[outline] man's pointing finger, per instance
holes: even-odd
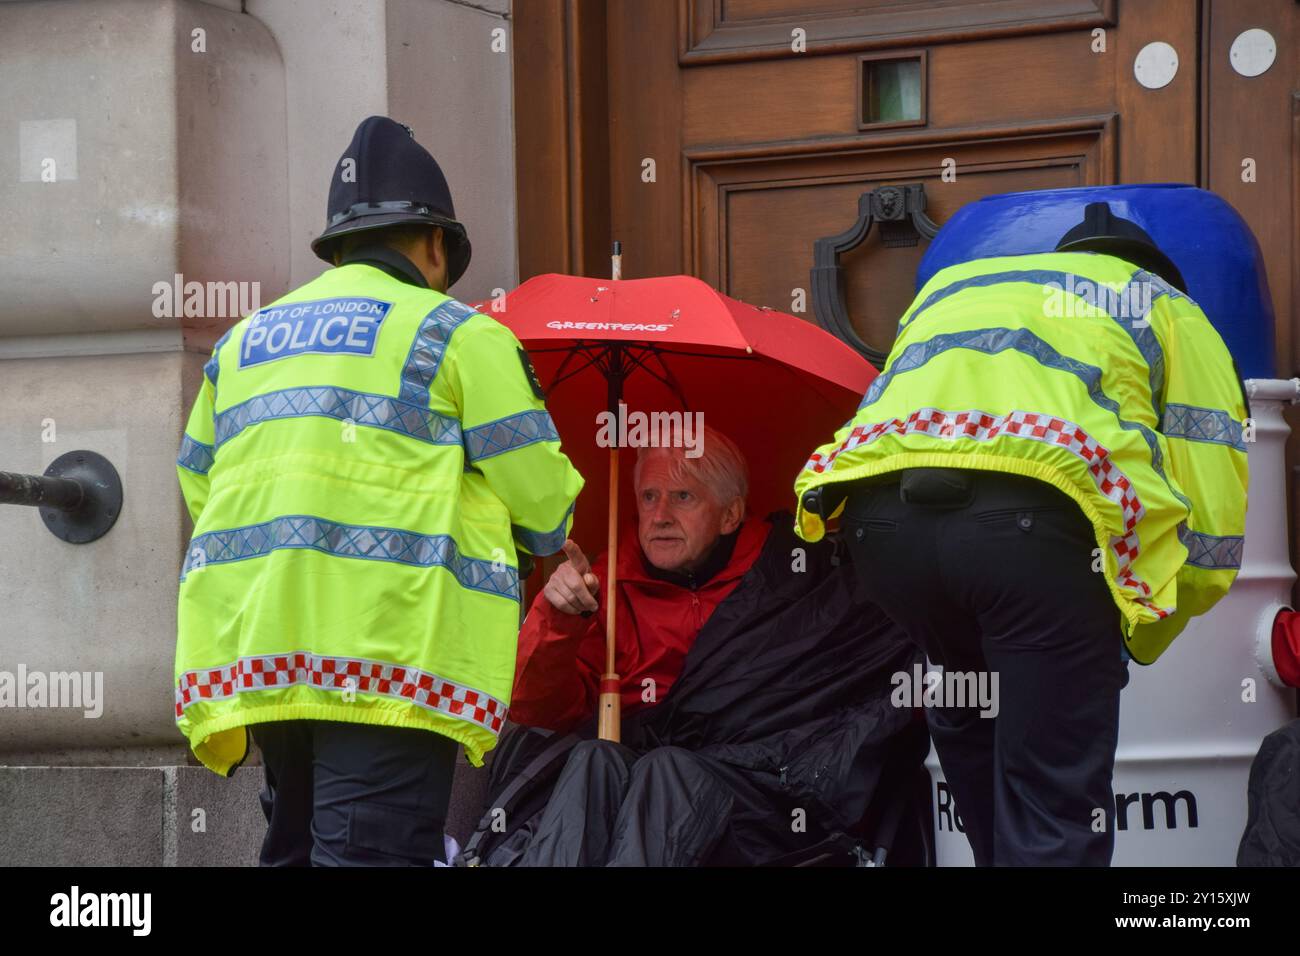
[[[580,575],[586,575],[591,569],[588,560],[579,545],[571,539],[566,539],[563,546],[563,550],[569,561]]]

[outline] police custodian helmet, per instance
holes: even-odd
[[[1181,272],[1168,256],[1157,246],[1149,234],[1133,221],[1116,216],[1106,202],[1094,202],[1085,206],[1084,219],[1064,234],[1057,244],[1056,252],[1093,252],[1113,255],[1155,274],[1185,294],[1187,287]]]
[[[470,263],[471,247],[465,227],[456,219],[450,190],[437,161],[415,140],[412,129],[387,117],[372,116],[362,121],[335,169],[329,193],[326,229],[310,245],[319,258],[333,264],[333,246],[339,237],[398,224],[423,223],[442,227],[448,256],[448,287],[456,283]]]

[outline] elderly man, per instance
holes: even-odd
[[[724,435],[706,428],[702,456],[687,458],[682,449],[642,448],[634,471],[638,532],[623,535],[618,561],[616,668],[622,679],[623,742],[593,740],[599,681],[605,665],[604,555],[593,565],[572,540],[564,545],[569,560],[554,571],[523,622],[510,717],[517,725],[494,763],[488,806],[465,857],[490,865],[677,865],[766,863],[840,838],[863,817],[889,756],[896,756],[903,737],[911,767],[919,766],[927,746],[921,726],[889,703],[889,674],[909,668],[915,657],[902,632],[857,597],[857,584],[835,544],[808,546],[794,538],[790,514],[746,518],[747,466],[739,449]]]
[[[647,448],[638,458],[633,474],[638,514],[638,535],[625,535],[617,567],[623,600],[617,610],[618,660],[624,716],[653,703],[670,689],[700,628],[758,558],[770,527],[766,522],[744,518],[748,468],[735,444],[717,432],[705,429],[703,456],[692,461],[676,448]],[[563,546],[568,558],[550,577],[521,629],[511,719],[520,724],[566,731],[594,714],[605,654],[604,615],[594,615],[604,588],[579,547],[570,540]],[[597,562],[603,573],[607,565],[603,557]]]

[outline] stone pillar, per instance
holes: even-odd
[[[34,509],[0,505],[0,833],[0,857],[14,862],[151,863],[251,862],[261,830],[255,766],[226,782],[194,766],[174,725],[172,691],[177,575],[190,530],[173,469],[181,435],[211,344],[237,319],[324,270],[307,245],[323,227],[330,174],[358,121],[377,112],[410,124],[443,165],[474,244],[474,264],[452,293],[467,301],[516,284],[513,131],[509,42],[493,53],[493,29],[509,30],[507,0],[36,0],[0,4],[0,139],[15,145],[0,165],[0,470],[39,473],[59,454],[82,447],[102,453],[117,467],[125,489],[121,517],[106,537],[87,545],[68,545],[47,532]],[[31,672],[99,675],[103,696],[90,708],[4,706],[4,674],[16,675],[20,666]]]

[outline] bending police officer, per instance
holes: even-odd
[[[932,662],[967,679],[996,671],[1001,700],[994,718],[949,699],[925,714],[977,865],[1108,865],[1113,851],[1114,806],[1111,782],[1127,659],[1155,662],[1193,615],[1204,613],[1227,591],[1240,565],[1246,505],[1245,403],[1233,362],[1221,339],[1192,299],[1177,268],[1140,227],[1095,202],[1053,253],[975,260],[935,273],[907,311],[883,372],[870,387],[855,418],[813,455],[796,481],[799,533],[815,541],[847,492],[844,526],[868,595],[908,631]]]

